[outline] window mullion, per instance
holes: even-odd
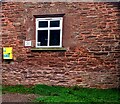
[[[36,48],[38,45],[37,46],[38,43],[38,20],[36,18]]]
[[[60,47],[62,47],[62,25],[63,19],[61,17],[60,24]]]
[[[48,42],[47,46],[49,46],[50,40],[50,20],[48,20],[48,41],[46,42]]]

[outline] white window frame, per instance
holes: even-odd
[[[54,48],[58,47],[62,47],[62,29],[63,21],[63,17],[54,17],[56,18],[52,17],[50,18],[36,18],[36,48],[49,48],[49,47],[53,48],[56,47]],[[50,30],[60,30],[60,45],[58,46],[49,46],[50,36]],[[38,38],[38,32],[37,31],[39,30],[48,30],[48,41],[47,46],[38,46],[38,43],[37,45],[38,42],[37,43]],[[54,21],[55,20],[59,20],[60,22],[60,26],[58,27],[50,27],[50,21]],[[45,28],[39,28],[39,21],[48,21],[48,27],[47,28],[43,27]]]

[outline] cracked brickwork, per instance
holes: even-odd
[[[84,87],[111,88],[119,87],[119,79],[120,59],[120,26],[119,28],[120,22],[120,2],[112,3],[105,2],[107,3],[101,2],[97,3],[89,2],[78,2],[74,3],[64,2],[60,2],[50,3],[52,2],[45,3],[39,2],[35,3],[29,2],[2,2],[2,15],[1,19],[2,23],[2,47],[7,46],[13,47],[13,60],[9,62],[3,61],[3,75],[2,73],[3,80],[3,84],[8,85],[13,85],[17,84],[30,85],[39,84],[56,85],[71,86],[78,85]],[[64,22],[63,23],[63,46],[67,50],[64,52],[42,52],[40,51],[36,52],[30,51],[31,47],[24,47],[24,40],[32,40],[32,47],[35,48],[35,26],[34,19],[35,21],[34,15],[59,14],[64,14],[65,14],[63,18]]]

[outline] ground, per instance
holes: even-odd
[[[21,85],[17,85],[15,86],[2,86],[2,92],[3,102],[36,102],[41,103],[39,102],[48,103],[52,103],[50,104],[57,102],[57,103],[61,103],[62,101],[62,104],[67,103],[78,103],[97,104],[96,102],[104,104],[120,104],[120,93],[119,89],[105,89],[87,88],[81,88],[77,86],[69,87],[56,86],[38,85],[33,86],[29,87]]]
[[[9,93],[5,93],[7,94],[3,94],[2,97],[2,102],[30,102],[36,98],[37,96],[38,95],[32,94],[24,94],[14,93],[16,94]]]

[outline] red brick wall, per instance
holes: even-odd
[[[54,3],[38,3],[24,2],[26,3],[18,2],[3,2],[2,5],[2,47],[9,46],[13,47],[13,51],[14,59],[9,62],[3,61],[3,84],[12,85],[19,84],[30,85],[37,84],[60,85],[69,86],[78,85],[84,87],[110,88],[118,87],[119,83],[119,73],[120,65],[119,67],[120,61],[120,30],[119,26],[120,20],[119,16],[120,16],[120,3],[81,3],[83,2],[75,3],[67,3],[63,2],[59,3],[58,2]],[[32,52],[30,47],[24,47],[24,40],[32,40],[32,47],[35,47],[35,42],[34,15],[59,14],[63,14],[61,13],[65,13],[64,17],[63,40],[63,46],[67,50],[64,52],[42,52],[40,51],[36,52]]]

